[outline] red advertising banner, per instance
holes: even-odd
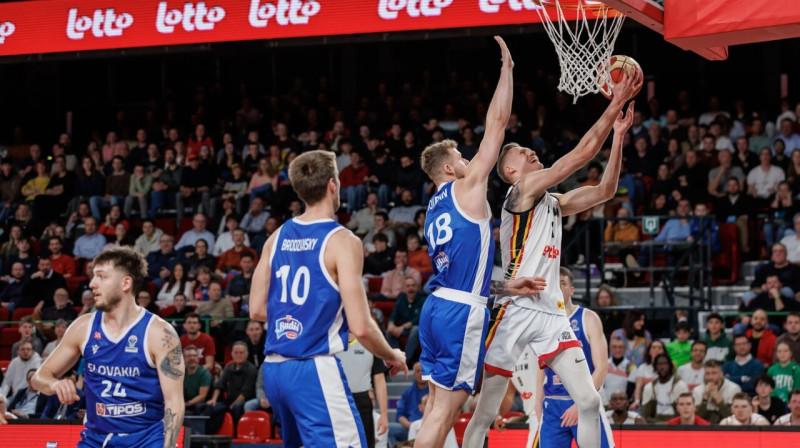
[[[165,0],[48,0],[0,4],[0,56],[199,43],[353,34],[532,23],[540,21],[535,0],[212,0],[199,1]]]

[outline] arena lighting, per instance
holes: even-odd
[[[183,1],[179,0],[47,0],[0,4],[0,56],[218,42],[391,32],[433,29],[525,24],[540,22],[534,0],[236,0]]]

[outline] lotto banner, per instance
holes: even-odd
[[[0,56],[216,42],[304,37],[313,36],[355,34],[534,23],[540,21],[535,0],[216,0],[200,1],[166,0],[49,0],[0,4]]]

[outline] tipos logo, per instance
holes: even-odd
[[[382,19],[389,20],[397,19],[399,11],[406,9],[408,16],[415,18],[421,15],[425,17],[433,17],[440,16],[443,9],[451,5],[454,0],[380,0],[378,7],[378,14]]]
[[[291,340],[295,339],[301,335],[303,331],[303,326],[301,322],[289,315],[275,321],[275,329],[277,340],[284,336]]]
[[[78,8],[70,8],[68,15],[68,20],[66,33],[69,39],[76,40],[80,40],[84,38],[85,32],[90,31],[94,37],[100,38],[105,37],[117,37],[122,35],[124,30],[128,28],[133,24],[134,20],[132,15],[125,12],[117,14],[113,8],[94,10],[92,16],[78,15]]]
[[[3,44],[5,42],[5,38],[11,36],[15,31],[15,25],[11,22],[8,21],[0,23],[0,44]]]
[[[508,3],[510,9],[514,11],[529,10],[533,10],[539,7],[538,2],[534,0],[479,0],[479,7],[482,12],[487,13],[497,13],[503,3]]]
[[[268,1],[262,4],[260,0],[251,0],[250,8],[248,17],[250,25],[257,28],[263,28],[267,26],[269,19],[274,18],[279,26],[308,24],[309,18],[320,12],[321,8],[321,4],[317,1],[313,0],[304,1],[300,0],[290,0]]]
[[[146,405],[141,402],[132,402],[134,403],[112,404],[96,403],[96,414],[101,417],[113,418],[130,417],[145,414],[146,410]]]
[[[180,24],[185,31],[190,32],[197,30],[202,31],[214,30],[215,24],[225,19],[226,10],[220,6],[206,7],[205,2],[198,2],[196,5],[190,2],[185,3],[182,9],[168,9],[168,2],[163,1],[158,4],[156,23],[156,27],[159,32],[163,34],[170,34],[174,32],[176,25]]]

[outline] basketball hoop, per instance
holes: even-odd
[[[609,91],[605,92],[610,95],[607,67],[613,51],[614,45],[624,20],[624,15],[598,1],[582,0],[533,0],[541,5],[536,9],[550,39],[554,43],[558,56],[561,73],[558,89],[572,95],[574,103],[580,97],[590,93],[597,93],[605,89]],[[568,21],[574,19],[574,25]]]

